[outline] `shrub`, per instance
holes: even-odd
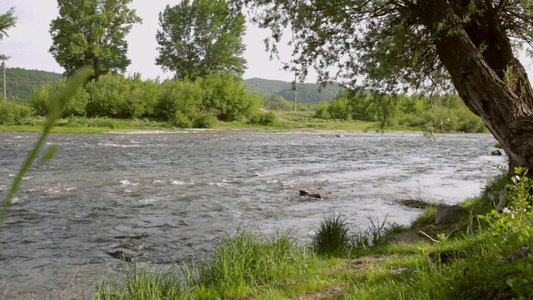
[[[182,81],[172,80],[166,80],[161,86],[161,90],[158,99],[158,103],[156,111],[156,116],[161,119],[170,121],[175,120],[177,115],[192,119],[199,114],[204,92],[198,83],[187,80]]]
[[[31,114],[31,109],[26,105],[21,104],[17,103],[4,101],[0,101],[0,124],[5,125],[20,125],[23,121],[23,119],[29,117]]]
[[[41,116],[47,116],[49,109],[49,99],[59,94],[67,85],[68,81],[66,78],[53,84],[44,84],[39,87],[34,89],[28,97],[27,101],[30,105],[33,111],[34,115]],[[72,116],[81,116],[85,115],[87,106],[89,99],[89,95],[83,87],[79,87],[76,95],[70,98],[68,102],[64,105],[61,117],[65,118]]]
[[[127,101],[129,88],[128,84],[125,78],[122,76],[111,74],[98,77],[98,80],[92,80],[86,85],[86,89],[89,95],[89,102],[86,109],[88,116],[97,117],[127,118],[131,116],[131,112],[129,110]]]
[[[275,124],[276,120],[276,115],[272,112],[268,112],[266,113],[258,113],[254,115],[250,118],[250,123],[253,124],[257,124],[266,126],[273,125]]]
[[[244,85],[242,80],[231,73],[215,73],[208,76],[204,79],[197,80],[204,92],[204,98],[202,104],[203,110],[216,116],[219,120],[228,121],[242,120],[247,118],[258,110],[263,104],[263,97],[258,93],[249,93]]]
[[[187,117],[179,114],[179,112],[177,112],[175,117],[172,121],[171,123],[175,126],[181,128],[192,128],[193,126],[193,124],[191,120]]]
[[[201,114],[194,118],[193,123],[193,127],[196,128],[213,128],[217,125],[218,121],[218,119],[214,116],[210,114]]]

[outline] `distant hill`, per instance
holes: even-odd
[[[6,71],[7,95],[9,101],[25,102],[29,94],[32,92],[33,88],[37,87],[44,83],[52,83],[64,77],[60,74],[51,72],[35,70],[28,70],[21,68],[7,68]],[[3,97],[3,75],[0,67],[0,98]]]
[[[269,98],[278,95],[282,96],[285,100],[294,101],[294,92],[292,89],[292,83],[284,81],[262,79],[258,78],[253,78],[244,80],[244,84],[250,92],[257,91],[261,93],[264,97]],[[331,102],[338,94],[342,87],[338,84],[333,84],[325,86],[319,93],[319,85],[317,84],[304,83],[304,84],[298,86],[298,94],[297,92],[298,102],[305,103],[319,103],[324,101]]]

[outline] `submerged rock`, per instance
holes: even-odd
[[[419,208],[421,209],[431,205],[434,205],[421,200],[414,200],[410,199],[408,200],[400,200],[399,203],[406,206],[415,208]]]
[[[124,260],[122,261],[131,262],[133,259],[133,255],[129,254],[124,251],[120,250],[116,250],[118,251],[108,252],[110,251],[106,252],[106,253],[114,258]]]
[[[300,197],[301,196],[306,196],[320,199],[322,198],[321,194],[317,193],[311,193],[304,190],[299,190]]]

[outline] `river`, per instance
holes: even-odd
[[[290,229],[303,243],[309,242],[317,225],[327,214],[342,213],[353,225],[366,226],[369,217],[407,225],[421,211],[399,205],[397,200],[416,199],[438,203],[456,203],[478,194],[489,177],[497,174],[496,164],[506,164],[506,157],[490,156],[496,142],[490,134],[442,134],[431,140],[418,133],[314,133],[192,132],[160,133],[52,134],[46,145],[59,145],[55,157],[45,163],[36,162],[25,177],[0,235],[0,295],[23,295],[40,299],[64,292],[72,297],[90,293],[95,282],[121,272],[122,262],[106,253],[112,251],[124,251],[136,257],[137,261],[162,266],[184,259],[205,256],[216,243],[218,237],[241,228],[248,228],[268,234],[278,229]],[[0,199],[5,199],[10,185],[23,160],[37,138],[38,134],[0,132]],[[299,189],[318,192],[325,198],[319,199],[299,196]]]

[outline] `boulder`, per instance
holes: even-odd
[[[435,224],[439,225],[442,224],[452,224],[457,223],[460,217],[469,213],[467,209],[462,207],[458,205],[449,205],[441,204],[437,206],[437,211],[435,217]]]

